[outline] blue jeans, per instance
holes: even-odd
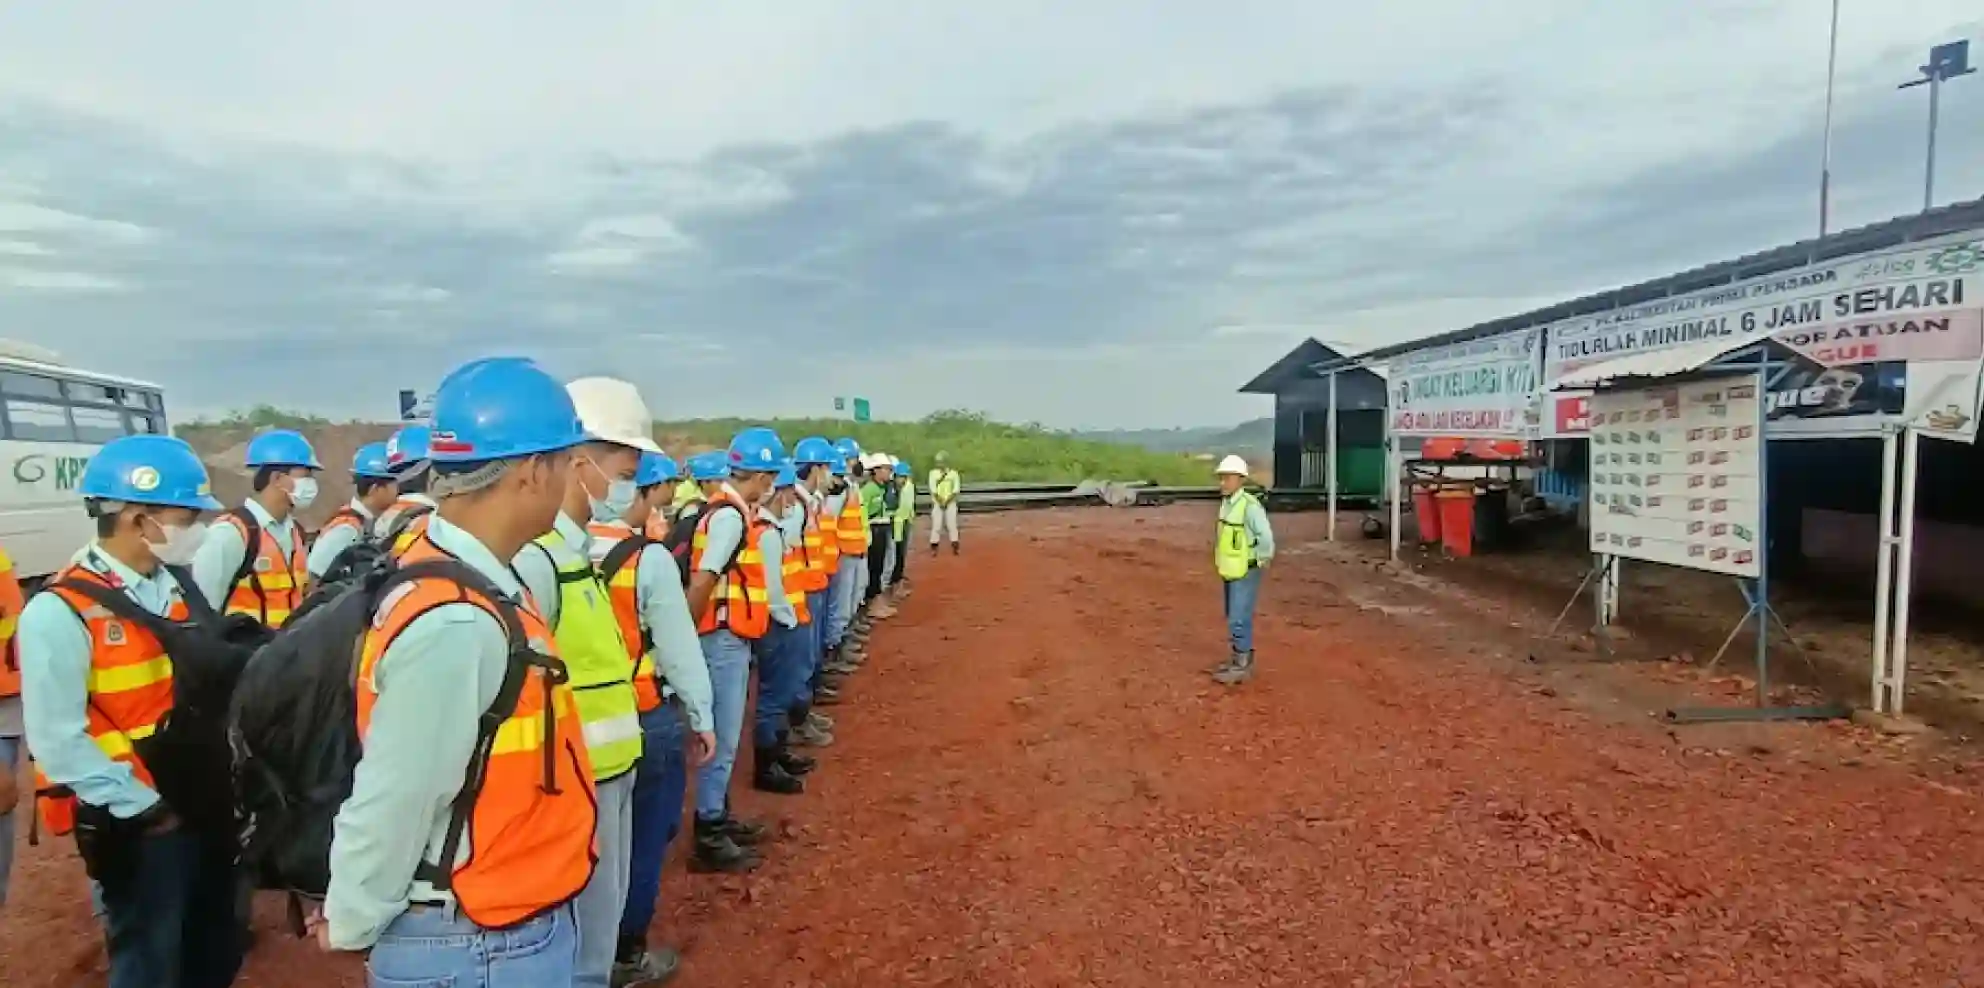
[[[814,619],[808,626],[811,633],[809,637],[806,670],[806,682],[810,684],[823,665],[826,648],[826,615],[831,597],[829,590],[808,593],[808,605]],[[797,696],[800,701],[810,700],[810,685]]]
[[[866,585],[867,573],[865,556],[844,556],[840,560],[840,568],[835,575],[828,592],[834,595],[832,622],[827,630],[826,637],[828,647],[837,647],[844,641],[846,632],[852,621],[862,592]]]
[[[766,635],[755,644],[759,662],[759,681],[753,731],[754,747],[767,748],[777,745],[780,735],[789,728],[788,711],[808,695],[812,665],[807,655],[814,632],[810,623],[787,629],[774,621]]]
[[[637,766],[633,798],[633,830],[627,899],[619,927],[622,938],[644,938],[656,912],[664,863],[668,847],[679,832],[687,785],[687,726],[678,700],[673,700],[641,715],[644,749]]]
[[[749,643],[725,629],[702,635],[700,641],[712,685],[712,707],[716,739],[716,750],[711,760],[698,770],[695,804],[698,819],[713,820],[724,817],[728,790],[736,759],[748,696],[752,650]]]
[[[224,988],[232,983],[242,962],[241,925],[234,918],[235,869],[232,836],[176,832],[138,837],[137,862],[127,876],[105,883],[102,888],[110,965],[109,988]]]
[[[379,938],[367,962],[370,988],[538,988],[573,984],[578,935],[568,904],[522,924],[500,930],[483,929],[457,913],[452,906],[413,907],[393,920]]]
[[[572,984],[576,988],[607,988],[614,960],[620,924],[627,900],[633,825],[632,797],[638,773],[631,771],[596,785],[596,839],[598,860],[590,879],[571,904],[573,924],[577,929],[576,966]]]
[[[1232,651],[1237,654],[1253,652],[1253,633],[1255,612],[1263,570],[1255,567],[1238,580],[1224,582],[1224,608]]]
[[[34,802],[31,794],[23,792],[17,801],[16,810],[0,814],[0,906],[4,906],[7,900],[10,876],[14,857],[15,818],[34,811]],[[17,778],[21,738],[16,737],[0,737],[0,771],[8,774],[10,778]]]

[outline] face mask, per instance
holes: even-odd
[[[146,546],[161,563],[173,566],[184,566],[192,563],[207,534],[208,524],[198,521],[186,526],[166,525],[157,521],[164,538],[162,543],[145,542]]]
[[[607,479],[608,485],[604,498],[594,498],[588,491],[588,499],[594,522],[617,522],[622,520],[633,506],[639,495],[637,483],[631,479],[615,479],[608,477],[597,465],[589,461],[588,465],[603,479]]]
[[[307,477],[299,477],[294,480],[290,493],[290,498],[293,508],[299,510],[306,509],[312,505],[318,493],[318,483],[315,478]]]

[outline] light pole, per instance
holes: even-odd
[[[1828,232],[1830,195],[1830,168],[1832,145],[1832,130],[1840,0],[1833,0],[1831,8],[1831,22],[1825,104],[1819,215],[1819,237],[1824,238]]]
[[[1932,209],[1940,90],[1943,82],[1976,72],[1968,64],[1969,40],[1960,40],[1936,46],[1930,50],[1928,63],[1919,67],[1922,77],[1903,84],[1899,88],[1904,89],[1926,84],[1929,88],[1930,97],[1923,211]]]

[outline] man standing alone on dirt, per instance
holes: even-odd
[[[1222,685],[1235,686],[1252,679],[1254,663],[1253,626],[1262,574],[1275,552],[1273,534],[1265,508],[1257,497],[1244,489],[1250,470],[1241,457],[1229,455],[1218,464],[1218,481],[1223,496],[1216,525],[1215,565],[1224,588],[1224,606],[1230,640],[1230,657],[1212,671],[1214,680]]]
[[[954,556],[960,552],[957,499],[961,489],[961,478],[957,471],[949,466],[947,453],[940,451],[935,456],[936,467],[930,471],[928,485],[932,501],[930,547],[932,555],[937,554],[941,538],[947,530]]]

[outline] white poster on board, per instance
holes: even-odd
[[[1753,579],[1760,574],[1764,552],[1759,540],[1763,506],[1760,487],[1762,442],[1758,426],[1759,377],[1751,374],[1670,386],[1602,391],[1589,397],[1590,434],[1591,548],[1592,552]]]
[[[1767,381],[1773,437],[1877,435],[1883,426],[1908,421],[1944,437],[1969,441],[1976,437],[1984,338],[1984,239],[1973,233],[1844,258],[1550,324],[1542,374],[1546,387],[1573,371],[1601,361],[1713,339],[1775,338],[1797,353]],[[1552,438],[1582,436],[1588,428],[1587,393],[1559,392],[1551,397],[1543,431]]]
[[[1540,382],[1542,333],[1531,329],[1399,355],[1390,362],[1388,375],[1392,394],[1392,433],[1400,436],[1535,439],[1540,431],[1542,400]]]

